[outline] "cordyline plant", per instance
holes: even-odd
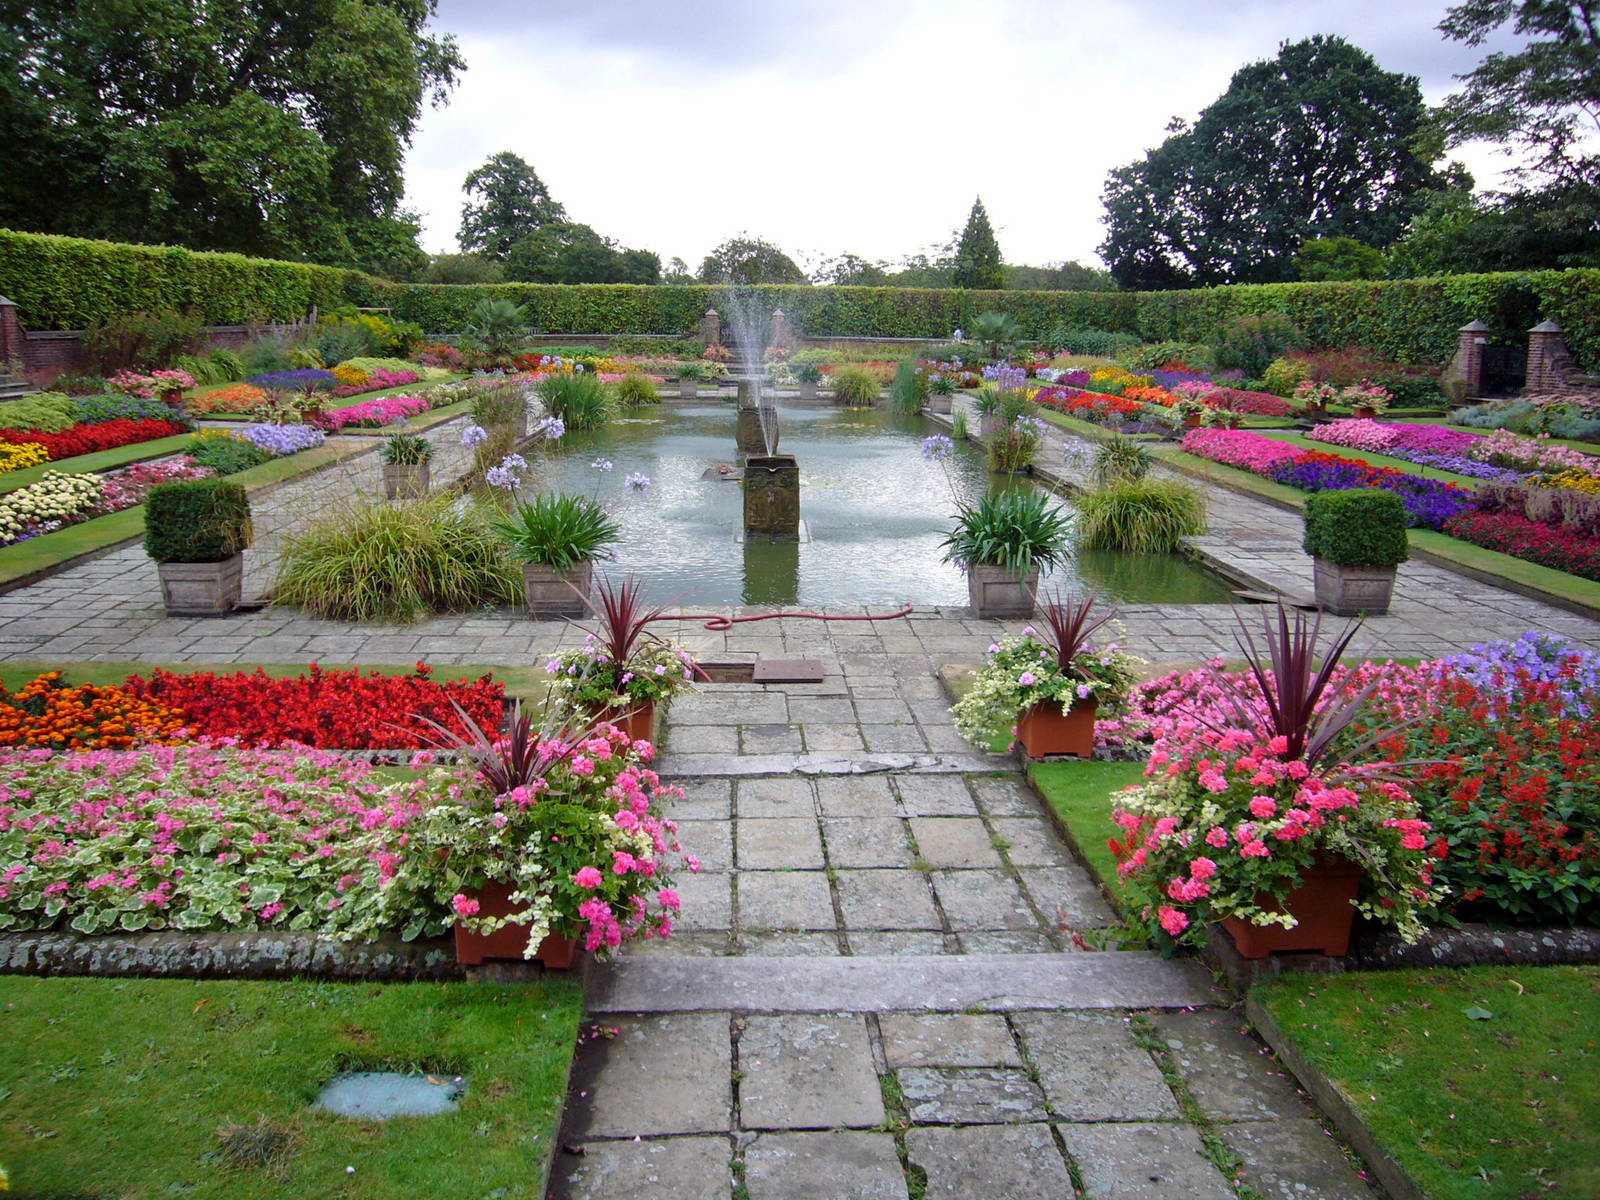
[[[686,649],[647,632],[647,625],[661,618],[667,606],[646,604],[644,584],[631,575],[618,585],[605,577],[596,582],[594,608],[598,631],[589,633],[583,646],[556,654],[547,664],[555,710],[567,720],[609,711],[625,712],[643,703],[665,701],[690,687],[697,670]]]

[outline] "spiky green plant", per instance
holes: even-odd
[[[1080,516],[1078,542],[1083,550],[1113,550],[1138,553],[1169,553],[1175,551],[1183,538],[1205,531],[1205,499],[1193,488],[1180,482],[1147,479],[1120,479],[1100,489],[1079,495],[1075,500]]]

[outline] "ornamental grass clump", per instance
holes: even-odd
[[[538,394],[548,414],[561,420],[565,429],[577,431],[603,428],[612,417],[613,401],[606,387],[594,373],[576,369],[573,373],[558,372],[547,375],[538,384]]]
[[[547,492],[519,505],[504,519],[495,523],[493,529],[519,561],[538,564],[564,571],[593,560],[620,537],[620,528],[602,506],[587,497]]]
[[[833,371],[830,376],[833,401],[847,407],[871,407],[876,404],[882,386],[877,375],[863,367],[846,366]]]
[[[273,592],[276,604],[298,607],[324,619],[408,623],[438,612],[467,612],[514,602],[521,596],[521,578],[503,543],[484,517],[445,494],[402,505],[353,503],[303,531],[288,535]]]
[[[662,403],[656,381],[641,372],[630,371],[611,385],[616,403],[623,407],[635,407]]]
[[[1007,424],[1000,424],[996,417],[985,420],[989,470],[999,473],[1011,473],[1031,471],[1042,448],[1046,424],[1043,419],[1031,413],[1021,413]]]
[[[1185,538],[1205,532],[1206,526],[1205,498],[1193,487],[1177,481],[1142,478],[1124,478],[1073,498],[1079,514],[1078,546],[1086,550],[1111,550],[1145,554],[1173,553]]]
[[[975,565],[997,565],[1025,574],[1035,566],[1046,570],[1069,557],[1069,518],[1060,506],[1048,503],[1043,492],[1029,490],[1011,490],[959,505],[955,527],[942,542],[943,561],[955,563],[965,568]]]
[[[1139,480],[1144,478],[1154,464],[1154,457],[1145,445],[1121,436],[1115,436],[1097,447],[1094,457],[1094,475],[1097,483],[1102,486],[1125,480]]]
[[[1098,597],[1092,591],[1076,601],[1057,592],[1040,598],[1037,621],[1045,627],[1042,632],[1029,625],[1020,637],[1008,635],[991,646],[970,690],[950,708],[958,730],[977,745],[987,745],[997,731],[1009,730],[1014,737],[1017,717],[1036,704],[1054,701],[1067,711],[1080,701],[1095,701],[1098,716],[1113,717],[1124,712],[1139,660],[1111,642],[1102,650],[1090,645],[1091,636],[1113,619],[1114,612],[1093,613]]]

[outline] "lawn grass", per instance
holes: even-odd
[[[1281,1031],[1315,1067],[1329,1077],[1379,1143],[1431,1200],[1525,1200],[1530,1197],[1600,1197],[1600,1057],[1595,1047],[1600,1021],[1600,967],[1497,967],[1312,975],[1286,974],[1262,977],[1250,998],[1265,1008]],[[1486,1020],[1467,1017],[1469,1008],[1491,1014]]]
[[[137,462],[178,453],[187,445],[190,435],[186,433],[139,443],[135,443],[98,452],[50,462],[0,475],[0,494],[37,482],[48,472],[57,471],[72,474],[96,473],[110,470]]]
[[[143,1200],[176,1195],[202,1200],[335,1197],[347,1200],[410,1197],[537,1196],[560,1113],[583,1009],[577,980],[550,979],[512,988],[460,983],[402,985],[283,982],[64,979],[0,976],[0,1026],[8,1051],[0,1060],[0,1154],[15,1194],[37,1197],[99,1196]],[[309,1106],[328,1079],[346,1070],[420,1071],[467,1080],[460,1113],[371,1123],[315,1112]],[[287,1151],[267,1165],[231,1165],[222,1158],[222,1127],[259,1125],[287,1135]]]
[[[1107,892],[1122,905],[1124,894],[1107,841],[1121,832],[1111,819],[1112,793],[1142,782],[1145,764],[1141,762],[1055,761],[1031,764],[1029,773],[1034,785],[1066,826],[1078,855],[1090,866]]]

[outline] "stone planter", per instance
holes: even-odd
[[[388,500],[421,498],[427,494],[430,484],[430,465],[424,462],[416,464],[383,464],[382,471],[385,494]]]
[[[587,600],[592,584],[593,562],[581,562],[567,572],[539,563],[523,563],[526,606],[530,616],[539,618],[552,617],[581,617],[591,612]]]
[[[454,931],[456,960],[465,965],[479,965],[486,959],[509,959],[528,961],[525,951],[528,938],[528,925],[512,921],[489,934],[474,933],[458,922]],[[511,885],[490,880],[480,889],[464,890],[463,894],[479,902],[479,916],[512,916],[523,910],[510,902]],[[542,940],[532,958],[553,969],[566,969],[572,965],[576,949],[576,939],[551,934]]]
[[[164,605],[168,616],[212,616],[229,615],[237,605],[241,597],[243,552],[218,562],[206,563],[157,563]]]
[[[1060,755],[1087,758],[1093,757],[1097,699],[1091,698],[1075,702],[1065,712],[1058,701],[1044,701],[1032,706],[1023,713],[1017,722],[1017,740],[1030,760]]]
[[[798,398],[802,400],[813,401],[818,398],[819,390],[819,383],[815,380],[810,381],[799,381],[798,386]]]
[[[1262,902],[1261,907],[1288,913],[1298,921],[1292,930],[1278,925],[1260,926],[1232,917],[1223,919],[1223,927],[1233,938],[1240,955],[1247,959],[1264,959],[1277,952],[1317,952],[1334,957],[1346,955],[1356,910],[1354,905],[1365,872],[1361,866],[1344,858],[1319,855],[1313,866],[1306,871],[1299,885],[1278,906]]]
[[[1396,572],[1395,567],[1341,565],[1314,555],[1315,599],[1324,610],[1336,616],[1385,615],[1389,609]]]
[[[970,564],[967,571],[970,604],[977,618],[1025,618],[1033,615],[1040,570],[1035,566],[1021,576],[1011,568],[990,564]]]
[[[925,404],[926,409],[930,414],[951,416],[953,410],[953,396],[946,394],[935,394],[928,395]]]
[[[680,398],[692,400],[697,398],[699,393],[700,381],[696,379],[686,379],[679,377],[678,382],[678,390]]]

